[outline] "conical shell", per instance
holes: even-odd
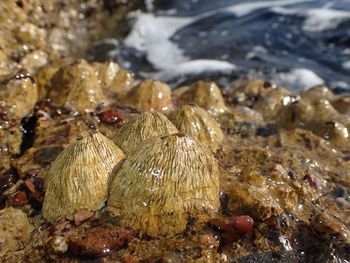
[[[168,112],[172,110],[173,106],[171,100],[171,91],[170,87],[166,84],[161,82],[148,79],[142,81],[140,85],[132,89],[127,95],[125,99],[126,105],[135,108],[141,112],[155,111],[164,112]]]
[[[169,236],[182,232],[186,228],[188,214],[205,213],[217,211],[219,207],[219,168],[216,160],[208,149],[191,137],[177,134],[163,137],[157,137],[144,141],[139,147],[138,151],[134,151],[121,166],[113,180],[110,189],[110,196],[108,202],[108,211],[114,216],[118,216],[122,225],[134,227],[151,236],[165,235]]]
[[[135,148],[139,146],[139,143],[147,139],[158,136],[163,136],[178,133],[177,129],[164,114],[157,112],[148,112],[140,115],[136,118],[123,125],[117,132],[112,140],[127,154]]]
[[[217,150],[218,146],[221,142],[223,140],[224,136],[221,130],[219,123],[204,110],[197,106],[193,106],[185,105],[180,108],[172,113],[169,118],[173,122],[180,132],[182,132],[198,140],[203,144],[207,146],[213,151]]]
[[[212,114],[222,113],[227,110],[225,104],[224,99],[218,86],[213,82],[207,82],[199,81],[187,91],[182,94],[178,100],[180,105],[189,104],[195,104],[207,110]]]
[[[109,139],[99,133],[95,133],[71,144],[62,152],[53,163],[46,179],[46,192],[42,211],[45,218],[50,222],[54,222],[61,217],[71,215],[80,209],[97,210],[102,207],[107,197],[108,189],[108,184],[113,169],[124,157],[123,152]]]
[[[98,81],[95,69],[86,62],[87,61],[81,59],[70,65],[61,68],[53,77],[51,81],[51,88],[49,92],[49,96],[51,99],[53,105],[57,107],[61,107],[65,106],[73,109],[79,112],[92,111],[101,103],[107,100],[103,94],[101,86]]]

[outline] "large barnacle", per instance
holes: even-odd
[[[85,60],[79,60],[74,63],[63,67],[54,75],[51,81],[51,88],[48,94],[54,106],[59,107],[66,107],[71,108],[79,112],[92,111],[101,103],[106,101],[106,99],[99,84],[94,68],[88,64]]]
[[[183,105],[186,104],[195,104],[207,110],[212,114],[223,113],[226,109],[224,99],[218,86],[213,82],[207,82],[199,81],[193,86],[188,90],[181,95],[178,100],[179,104]]]
[[[178,110],[173,112],[170,116],[171,121],[173,122],[180,132],[183,132],[196,139],[214,151],[218,148],[218,146],[221,142],[223,140],[224,136],[221,130],[219,123],[204,110],[197,106],[193,106],[185,105]]]
[[[219,171],[217,161],[210,152],[197,141],[191,137],[177,134],[161,137],[157,137],[144,141],[136,150],[131,153],[116,174],[110,188],[110,196],[108,202],[108,209],[111,214],[120,218],[122,225],[132,226],[151,236],[166,235],[173,235],[184,231],[187,223],[187,215],[192,214],[200,214],[217,211],[219,207]]]
[[[140,115],[136,118],[123,125],[117,132],[112,140],[126,153],[128,153],[138,146],[139,143],[147,139],[158,136],[163,136],[173,134],[178,132],[177,128],[169,120],[165,115],[159,112],[148,112]]]
[[[97,210],[102,207],[107,197],[107,192],[108,184],[113,169],[124,156],[123,152],[111,141],[100,133],[95,133],[73,143],[68,146],[57,158],[53,163],[46,178],[46,189],[45,198],[42,211],[45,218],[51,222],[54,222],[61,217],[66,216],[70,216],[80,209]]]
[[[145,79],[147,80],[142,81],[139,86],[134,87],[126,96],[125,100],[125,104],[128,106],[133,107],[142,112],[154,111],[165,112],[165,113],[171,111],[173,107],[171,100],[171,91],[170,87],[166,84],[155,80]]]

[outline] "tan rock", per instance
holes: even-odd
[[[31,233],[33,231],[33,227],[28,220],[27,215],[19,209],[9,208],[4,209],[0,210],[0,256],[4,256],[7,252],[11,252],[16,251],[20,249],[23,249],[30,239]]]

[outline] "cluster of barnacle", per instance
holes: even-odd
[[[242,79],[233,84],[231,96],[235,98],[235,102],[239,105],[249,106],[261,114],[265,121],[273,123],[279,129],[291,130],[298,128],[309,130],[338,147],[342,147],[347,146],[350,140],[349,131],[350,127],[349,110],[349,96],[337,96],[325,86],[317,86],[307,90],[303,91],[298,95],[294,94],[286,88],[261,80],[247,79]]]
[[[124,226],[131,226],[151,236],[176,234],[185,230],[189,214],[212,214],[219,210],[219,167],[214,155],[224,137],[219,124],[213,116],[226,111],[225,103],[218,87],[213,83],[201,82],[179,95],[174,106],[170,87],[158,81],[144,80],[137,86],[133,87],[132,75],[126,71],[119,69],[118,65],[112,62],[103,64],[96,63],[88,64],[83,59],[57,68],[50,81],[43,84],[50,103],[56,107],[65,107],[81,113],[92,111],[102,103],[107,104],[114,100],[124,107],[131,107],[141,112],[117,129],[113,138],[109,139],[98,131],[93,131],[72,143],[60,153],[51,166],[46,177],[46,192],[42,210],[43,216],[52,223],[63,217],[69,217],[79,210],[84,209],[95,211],[101,209],[107,200],[107,211]]]
[[[326,224],[335,233],[347,233],[339,221],[328,218],[328,223],[318,224],[320,219],[304,219],[311,213],[305,213],[300,204],[304,201],[310,204],[321,195],[312,189],[313,180],[309,178],[311,186],[301,185],[300,180],[291,178],[286,169],[274,161],[268,150],[257,147],[246,147],[236,148],[234,136],[229,135],[240,133],[249,136],[255,126],[271,122],[276,129],[289,130],[300,128],[312,130],[311,142],[317,134],[340,148],[348,145],[348,118],[349,100],[345,97],[337,97],[324,87],[317,87],[295,96],[285,88],[259,80],[242,80],[234,84],[224,97],[215,83],[199,81],[190,87],[182,87],[172,92],[168,85],[154,80],[144,80],[135,86],[132,74],[112,62],[100,63],[88,63],[84,60],[61,60],[38,70],[35,83],[26,73],[20,72],[14,77],[4,80],[5,91],[0,94],[7,104],[2,106],[18,119],[31,114],[38,101],[42,101],[41,108],[49,107],[71,111],[74,121],[64,136],[73,137],[62,142],[52,139],[53,147],[47,147],[46,134],[57,133],[62,127],[51,128],[52,121],[38,121],[39,136],[31,149],[14,162],[18,171],[35,155],[41,156],[50,153],[50,160],[44,160],[45,165],[51,163],[49,170],[44,170],[46,189],[42,210],[43,217],[53,224],[63,217],[70,218],[78,211],[86,210],[97,211],[106,205],[106,211],[120,225],[137,229],[150,236],[171,236],[183,232],[192,216],[214,217],[223,208],[220,202],[220,187],[229,195],[225,206],[232,212],[240,214],[248,214],[262,222],[288,211],[313,224],[322,232]],[[128,121],[105,132],[100,123],[97,130],[80,127],[81,123],[75,116],[89,116],[100,109],[115,104],[121,109],[129,109]],[[108,113],[105,117],[108,121],[119,116]],[[13,100],[13,93],[27,99]]]

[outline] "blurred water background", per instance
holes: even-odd
[[[105,39],[95,43],[89,53],[89,58],[97,60],[115,59],[121,66],[134,71],[137,77],[157,79],[168,82],[174,87],[192,82],[198,79],[216,80],[223,85],[241,76],[250,76],[274,81],[297,91],[321,84],[326,84],[338,93],[350,92],[350,0],[270,0],[258,1],[236,0],[167,0],[157,1],[147,0],[145,10],[130,13],[126,22],[127,26],[113,38]]]

